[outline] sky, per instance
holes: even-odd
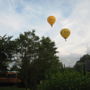
[[[35,33],[41,37],[43,36],[47,37],[47,36],[51,38],[51,40],[55,42],[57,48],[58,49],[56,50],[60,52],[57,54],[60,58],[61,62],[67,66],[71,66],[75,65],[76,61],[77,61],[85,54],[90,54],[90,15],[90,0],[0,0],[0,36],[2,36],[6,34],[14,37],[15,38],[19,36],[19,34],[29,30],[32,31],[33,29],[37,32]],[[65,40],[61,37],[60,32],[63,28],[68,28],[71,32],[71,34],[65,43]],[[47,17],[49,16],[54,16],[56,17],[56,21],[53,27],[52,29],[51,27],[47,21]]]

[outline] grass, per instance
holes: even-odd
[[[25,88],[21,88],[13,87],[0,87],[0,90],[27,90]]]

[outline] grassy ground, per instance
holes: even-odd
[[[25,88],[21,88],[11,87],[0,87],[0,90],[25,90]]]

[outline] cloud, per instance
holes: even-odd
[[[90,10],[89,12],[90,7],[89,5],[90,1],[88,0],[83,0],[81,1],[77,4],[69,17],[64,19],[64,21],[62,23],[62,28],[65,27],[66,27],[70,28],[71,32],[71,36],[70,37],[67,41],[66,43],[62,42],[59,41],[61,41],[58,37],[56,40],[58,48],[59,49],[57,50],[61,52],[61,56],[59,56],[65,60],[66,58],[66,61],[62,61],[67,65],[69,65],[68,63],[68,59],[70,62],[73,62],[73,58],[74,59],[75,59],[76,56],[77,58],[81,56],[90,52],[90,51],[89,47],[87,50],[87,48],[90,44],[89,45],[90,39],[89,40],[90,36],[90,20],[89,22],[90,16]],[[74,60],[74,62],[75,63],[77,60]],[[73,63],[71,65],[75,65]]]
[[[63,0],[46,0],[45,2],[42,0],[5,0],[0,0],[0,32],[1,36],[5,34],[14,35],[14,37],[27,30],[31,30],[34,29],[36,30],[36,34],[40,36],[48,36],[55,42],[58,49],[59,53],[58,55],[64,60],[62,60],[67,66],[68,64],[69,66],[68,62],[72,62],[70,65],[74,65],[73,63],[74,63],[78,60],[75,59],[77,58],[88,52],[89,54],[90,50],[89,48],[88,50],[90,39],[90,20],[89,22],[90,16],[90,4],[89,6],[90,0],[67,0],[69,1]],[[65,27],[70,29],[71,33],[70,37],[68,39],[66,43],[63,38],[60,36],[60,32],[62,28],[66,28]],[[47,22],[47,17],[51,15],[53,15],[55,16],[57,20],[52,29],[49,24]]]
[[[63,55],[65,56],[60,55],[61,57],[60,56],[60,61],[67,67],[73,67],[76,63],[76,61],[80,60],[81,55],[77,54],[72,54],[68,55]]]

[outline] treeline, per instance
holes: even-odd
[[[12,71],[18,71],[19,75],[19,76],[23,82],[25,87],[30,89],[31,90],[82,90],[86,89],[89,90],[90,86],[90,76],[89,71],[86,70],[86,65],[84,62],[81,66],[77,66],[80,64],[76,63],[77,64],[73,67],[75,68],[68,68],[64,67],[62,63],[61,63],[59,58],[57,55],[57,49],[54,42],[48,37],[46,37],[38,38],[40,37],[36,35],[34,30],[32,31],[25,32],[21,34],[15,39],[14,39],[10,36],[5,35],[0,38],[0,74],[1,72]],[[82,66],[83,68],[80,67]],[[89,58],[88,59],[89,61]],[[78,68],[79,67],[81,68]],[[83,72],[85,73],[82,73]]]
[[[56,49],[57,49],[54,42],[48,37],[42,37],[40,40],[39,36],[35,35],[35,31],[34,30],[32,31],[25,32],[19,35],[19,37],[13,40],[11,36],[6,36],[6,35],[1,38],[0,41],[0,72],[4,72],[9,70],[14,71],[12,70],[17,71],[18,71],[20,75],[20,77],[23,81],[26,88],[30,88],[32,89],[36,88],[37,85],[41,83],[40,82],[50,75],[59,71],[60,71],[61,68],[62,70],[62,63],[60,61],[58,56],[56,55],[57,51]]]

